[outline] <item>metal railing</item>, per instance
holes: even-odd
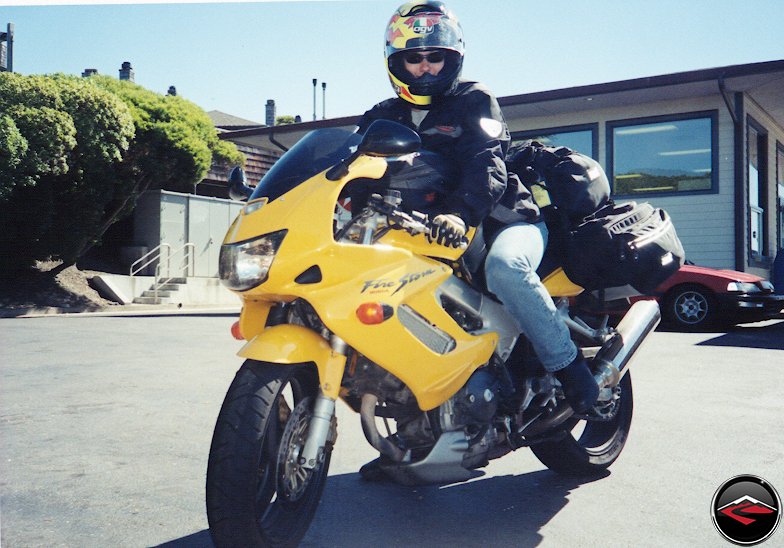
[[[194,276],[195,270],[195,244],[189,242],[167,255],[166,268],[166,277],[164,278],[162,274],[162,268],[163,264],[160,260],[156,267],[154,286],[154,297],[157,303],[159,287],[168,283],[173,279],[179,277],[184,273],[185,277]],[[178,264],[174,266],[174,271],[172,271],[172,257],[176,257],[181,254],[182,255]]]
[[[163,254],[163,250],[166,249],[166,257],[170,256],[171,245],[164,243],[157,246],[138,259],[130,266],[129,275],[133,276],[137,274],[145,268],[156,261],[160,264],[160,259]]]
[[[189,242],[172,252],[170,244],[162,243],[134,262],[129,269],[130,276],[135,276],[145,268],[155,263],[155,269],[153,289],[156,302],[159,288],[177,277],[191,277],[195,275],[195,244]],[[179,257],[179,262],[174,263]]]

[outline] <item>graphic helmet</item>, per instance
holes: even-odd
[[[399,7],[390,19],[386,30],[385,52],[388,74],[394,90],[399,97],[420,108],[428,108],[434,96],[448,94],[456,85],[462,69],[464,53],[464,41],[462,29],[458,20],[452,12],[440,1],[409,2]],[[441,50],[445,55],[444,67],[437,75],[427,74],[417,78],[406,70],[404,58],[408,53],[418,50]]]

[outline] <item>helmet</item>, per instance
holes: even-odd
[[[456,86],[462,67],[464,52],[464,42],[462,28],[453,13],[440,1],[409,2],[399,7],[390,20],[387,27],[385,46],[385,55],[389,77],[396,94],[406,101],[420,108],[427,109],[431,103],[433,96],[448,94]],[[445,54],[445,65],[438,75],[425,74],[419,78],[414,77],[405,68],[404,57],[407,51],[441,49]]]

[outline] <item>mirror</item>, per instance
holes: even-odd
[[[421,141],[419,135],[412,130],[400,124],[387,120],[375,120],[368,128],[358,148],[359,153],[375,156],[400,156],[415,152],[421,148]]]
[[[247,185],[244,170],[238,166],[232,169],[228,177],[228,185],[229,195],[232,200],[245,201],[251,196],[253,189]]]

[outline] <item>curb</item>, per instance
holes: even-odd
[[[239,315],[242,306],[162,304],[164,305],[123,305],[103,307],[92,309],[87,309],[76,307],[31,307],[8,309],[0,309],[0,318],[10,319],[19,318],[66,317],[84,317],[163,316],[210,315]]]

